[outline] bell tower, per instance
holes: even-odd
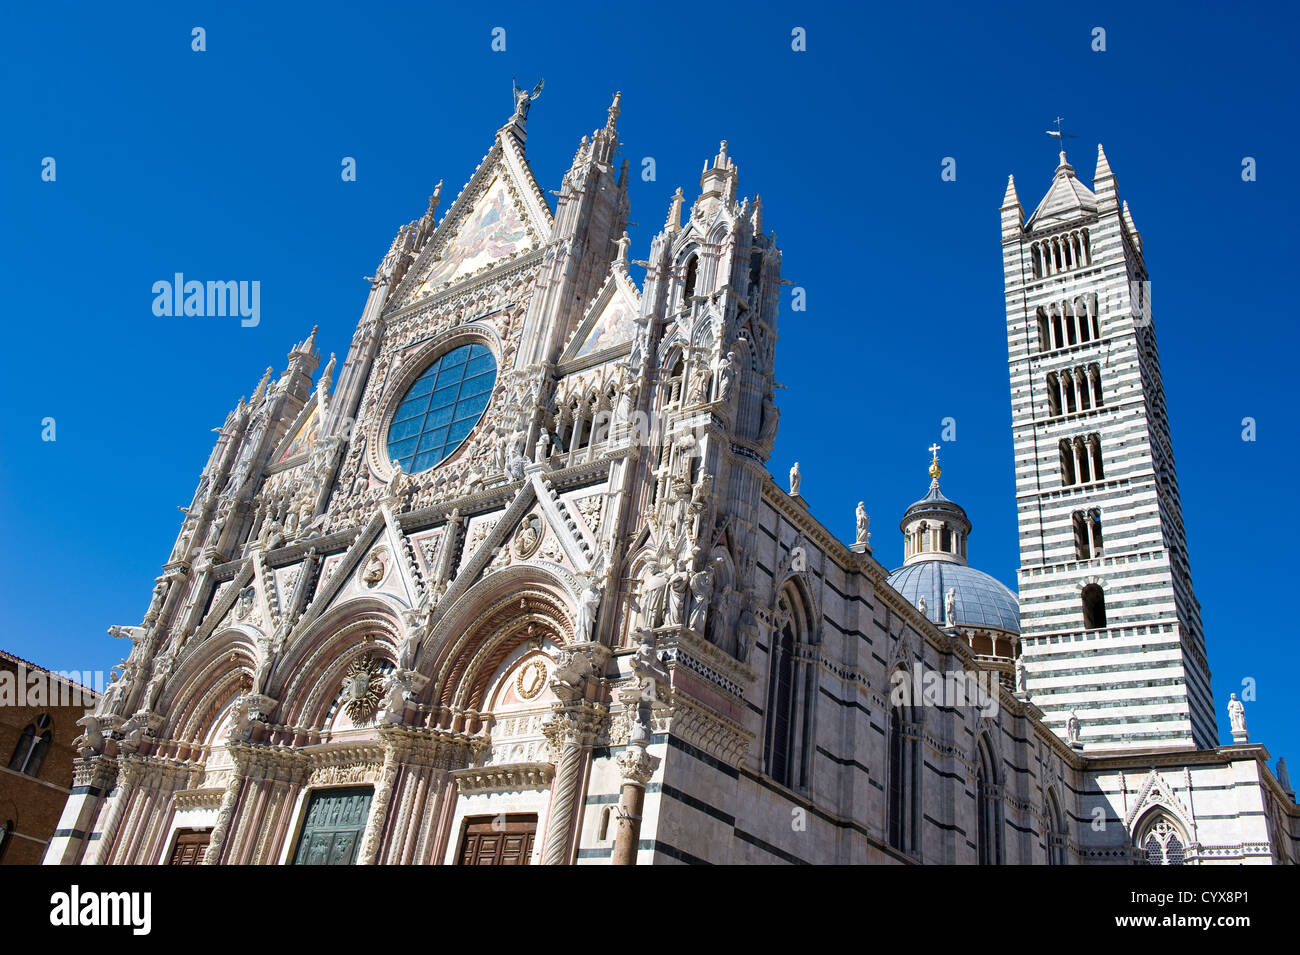
[[[1089,751],[1215,746],[1217,737],[1200,610],[1192,584],[1141,238],[1100,144],[1092,190],[1079,181],[1063,150],[1048,192],[1026,221],[1012,177],[1000,206],[1021,562],[1019,573],[1023,654],[1029,695],[1063,738],[1072,712],[1078,716],[1083,746]]]

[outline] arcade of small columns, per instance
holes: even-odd
[[[1033,278],[1040,278],[1092,264],[1090,234],[1088,228],[1082,228],[1033,242],[1029,248]]]
[[[1103,407],[1103,396],[1100,378],[1100,368],[1096,362],[1086,365],[1049,372],[1046,378],[1049,416],[1056,416]]]
[[[102,812],[101,838],[91,842],[84,861],[92,863],[161,862],[177,812],[216,809],[205,864],[270,864],[289,859],[309,792],[315,788],[371,784],[374,789],[357,856],[357,864],[437,863],[445,859],[459,795],[550,789],[540,853],[544,864],[569,864],[575,855],[582,799],[594,745],[610,738],[611,718],[622,719],[628,746],[618,761],[624,783],[613,857],[616,864],[635,864],[644,789],[660,760],[647,754],[649,715],[643,674],[618,686],[602,678],[612,650],[601,643],[573,643],[570,615],[552,594],[531,589],[500,600],[442,648],[417,659],[413,682],[419,702],[407,701],[400,721],[381,722],[371,734],[350,735],[344,743],[322,741],[346,668],[364,656],[401,660],[397,626],[373,613],[333,631],[334,637],[286,662],[285,699],[306,698],[287,713],[292,723],[274,723],[260,715],[275,711],[275,699],[251,693],[254,660],[246,643],[225,642],[173,697],[182,715],[170,739],[149,739],[139,750],[77,760],[77,784],[113,792]],[[558,647],[550,688],[556,699],[544,729],[549,761],[491,764],[493,713],[481,711],[489,684],[511,652],[528,643],[540,649],[545,640]],[[199,741],[234,699],[234,718],[226,747],[233,769],[207,774],[206,763],[214,748]]]
[[[1097,293],[1088,293],[1072,299],[1037,307],[1035,314],[1037,327],[1039,352],[1047,352],[1093,341],[1100,337],[1100,324],[1098,318]]]
[[[1060,462],[1062,486],[1069,486],[1102,480],[1104,476],[1099,434],[1094,432],[1085,436],[1077,436],[1073,438],[1062,438],[1059,443]]]

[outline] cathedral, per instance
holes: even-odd
[[[525,157],[531,94],[516,89],[514,112],[444,215],[439,183],[422,217],[401,228],[378,266],[346,357],[321,364],[314,331],[227,414],[141,624],[109,629],[132,646],[119,677],[80,723],[74,784],[44,861],[50,864],[986,864],[1289,864],[1300,850],[1300,813],[1285,772],[1247,732],[1242,701],[1225,701],[1235,743],[1220,746],[1203,631],[1191,580],[1140,236],[1101,147],[1091,189],[1062,155],[1043,200],[1027,219],[1012,181],[1000,207],[1021,557],[1018,595],[971,563],[972,517],[943,491],[938,445],[901,521],[905,563],[892,571],[874,559],[866,505],[859,504],[854,541],[840,541],[808,510],[796,465],[786,489],[767,470],[779,419],[773,375],[783,264],[761,202],[740,195],[739,168],[723,141],[690,199],[678,188],[636,283],[629,271],[627,162],[617,159],[619,94],[597,130],[583,138],[550,206]]]

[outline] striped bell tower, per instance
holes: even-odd
[[[1100,144],[1092,190],[1080,183],[1063,150],[1049,190],[1027,221],[1011,177],[1001,208],[1002,237],[1021,565],[1019,575],[1023,656],[1029,696],[1064,739],[1072,713],[1078,717],[1079,741],[1088,752],[1215,747],[1217,734],[1199,605],[1193,590],[1141,238]]]

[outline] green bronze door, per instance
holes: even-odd
[[[304,824],[293,861],[294,865],[350,865],[355,862],[372,797],[372,786],[314,791],[311,795]]]

